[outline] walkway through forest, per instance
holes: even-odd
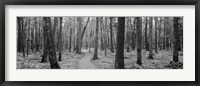
[[[98,69],[97,65],[94,64],[91,60],[93,56],[92,54],[88,53],[87,53],[83,56],[85,57],[83,57],[79,60],[79,64],[78,68],[81,69]]]

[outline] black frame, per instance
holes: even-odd
[[[199,86],[199,80],[200,74],[199,76],[200,65],[199,63],[200,61],[198,52],[200,48],[199,43],[200,39],[199,41],[200,35],[197,33],[200,33],[200,0],[4,0],[0,1],[0,85],[5,86],[30,86],[34,85],[41,86],[49,86],[47,85],[56,86],[67,86],[65,85],[74,86],[80,85],[91,86],[95,85],[100,86],[108,86],[112,85],[121,86],[133,86],[131,85],[140,86]],[[91,82],[85,81],[87,82],[80,81],[76,82],[68,81],[56,81],[52,82],[44,81],[5,81],[5,32],[5,5],[195,5],[195,41],[196,39],[195,46],[195,81],[122,81],[95,81]]]

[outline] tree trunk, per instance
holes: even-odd
[[[132,44],[131,42],[132,48],[132,50],[135,50],[135,46],[136,44],[135,40],[136,40],[135,27],[135,18],[132,25],[131,20],[130,18],[130,23],[132,30],[131,34],[132,33],[131,37],[132,35],[131,39],[132,37]],[[134,27],[133,25],[134,23]]]
[[[152,53],[153,48],[152,43],[153,45],[152,36],[152,22],[153,24],[152,20],[153,20],[151,16],[149,19],[149,55],[148,59],[153,59],[153,51]]]
[[[82,25],[82,21],[81,17],[78,17],[77,19],[79,23],[78,24],[77,36],[76,45],[76,53],[81,54],[81,42],[80,44],[81,40],[81,34],[82,28],[81,30]]]
[[[137,33],[137,64],[142,65],[142,59],[140,58],[142,58],[141,54],[142,46],[142,19],[140,17],[136,17],[136,27],[137,31],[136,29]]]
[[[47,33],[48,32],[44,31],[44,25],[43,28],[43,39],[44,37],[43,42],[43,53],[41,62],[43,63],[47,62],[47,53],[48,55],[47,48]],[[54,36],[56,35],[54,34],[53,34]],[[54,22],[54,24],[55,24],[55,23]],[[55,31],[54,32],[55,34]],[[54,40],[54,39],[53,38],[53,40]]]
[[[99,19],[100,18],[96,17],[96,25],[95,38],[95,44],[94,55],[93,60],[99,59],[98,58],[98,40],[99,26]]]
[[[128,38],[130,38],[129,33],[129,20],[130,19],[126,18],[127,19],[126,24],[127,29],[126,34],[126,39],[127,51],[128,53],[130,51],[129,47],[129,43],[130,39]]]
[[[155,53],[159,53],[157,51],[157,22],[158,24],[157,20],[158,21],[156,16],[155,18]]]
[[[174,62],[178,62],[179,60],[178,53],[179,45],[179,40],[180,40],[179,36],[180,38],[179,33],[179,22],[178,24],[179,18],[178,17],[174,17],[173,21],[174,23],[174,39],[175,39],[174,43],[173,56],[173,60]]]
[[[62,17],[60,17],[60,22],[59,35],[59,54],[58,61],[62,61]]]
[[[25,35],[24,22],[24,18],[22,18],[24,17],[20,18],[21,24],[22,36],[22,46],[23,58],[25,58]]]
[[[71,48],[72,44],[71,46],[72,36],[72,28],[70,26],[70,34],[69,38],[70,36],[69,40],[70,38],[69,45],[69,52],[71,52]]]
[[[51,28],[51,18],[49,17],[44,17],[43,20],[44,20],[44,24],[43,29],[45,30],[43,30],[47,38],[46,37],[47,46],[47,50],[50,62],[51,69],[60,69],[60,67],[57,61],[55,48],[55,44],[53,38],[54,38],[53,35],[53,30]]]
[[[35,22],[35,43],[36,51],[39,51],[39,42],[38,35],[39,37],[38,32],[38,26],[37,17],[34,18]]]
[[[165,49],[166,45],[166,25],[167,27],[166,20],[168,18],[164,17],[164,28],[163,32],[164,30],[163,35],[163,49]]]
[[[17,17],[17,23],[18,27],[17,32],[18,36],[17,34],[17,51],[20,52],[22,51],[21,45],[22,46],[21,44],[22,42],[21,43],[22,39],[22,31],[21,24],[22,26],[21,21],[21,17]]]
[[[162,22],[162,18],[160,17],[159,25],[159,29],[158,32],[159,30],[158,35],[158,46],[160,50],[162,49],[161,44],[161,34]]]
[[[110,17],[110,50],[113,54],[114,51],[113,44],[113,36],[112,23],[112,17]]]
[[[28,57],[29,52],[30,40],[30,18],[28,18],[28,26],[27,30],[28,28],[27,37],[27,50],[26,51]]]
[[[105,18],[104,31],[104,46],[105,56],[107,56],[107,18]]]
[[[118,22],[117,35],[117,39],[116,43],[117,41],[117,46],[115,58],[115,69],[124,69],[125,68],[124,65],[124,39],[125,25],[125,17],[118,17]]]
[[[145,28],[145,47],[146,51],[149,51],[149,45],[147,33],[147,30],[148,26],[147,28],[148,22],[148,17],[146,17]]]

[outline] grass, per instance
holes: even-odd
[[[182,65],[178,63],[178,64],[171,62],[173,53],[172,51],[165,51],[167,50],[158,51],[158,53],[154,53],[153,57],[154,59],[155,60],[151,60],[147,59],[148,57],[149,52],[144,50],[142,52],[142,64],[141,66],[137,64],[136,65],[137,57],[137,52],[133,51],[128,52],[124,52],[124,58],[125,56],[124,62],[126,70],[127,69],[171,69],[175,68],[178,69],[183,69],[183,65]],[[17,69],[50,69],[50,64],[48,60],[46,63],[42,63],[40,62],[42,58],[41,55],[41,53],[37,52],[35,53],[31,53],[27,56],[24,58],[22,57],[22,53],[17,53]],[[58,62],[62,70],[63,69],[77,69],[79,64],[79,61],[86,53],[81,54],[77,54],[74,52],[63,51],[62,56],[62,61]],[[115,53],[107,52],[107,55],[105,55],[104,51],[100,51],[99,49],[98,58],[100,59],[91,61],[93,62],[97,65],[99,69],[114,69],[114,63]],[[183,62],[183,52],[179,52],[179,59],[182,64]],[[87,50],[87,53],[93,53],[93,51],[88,52]],[[178,65],[178,67],[177,67],[173,65]]]
[[[158,51],[158,53],[153,55],[154,59],[155,60],[151,60],[147,59],[149,54],[149,52],[144,50],[142,52],[142,64],[141,66],[137,64],[136,65],[137,59],[137,52],[133,51],[129,52],[125,52],[124,55],[125,59],[124,60],[125,68],[128,69],[173,69],[170,67],[166,67],[166,65],[169,65],[172,60],[172,55],[173,55],[172,51]],[[109,52],[108,51],[107,56],[105,56],[103,51],[98,52],[100,53],[98,57],[99,57],[99,60],[92,61],[97,65],[98,65],[99,68],[104,69],[114,69],[114,63],[115,53],[111,53]],[[179,59],[182,64],[183,61],[183,53],[181,52],[179,52]],[[178,69],[183,69],[183,67],[179,67]]]

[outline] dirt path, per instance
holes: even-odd
[[[91,60],[93,56],[94,55],[90,54],[86,53],[85,56],[80,59],[79,64],[79,69],[98,69],[98,68]]]

